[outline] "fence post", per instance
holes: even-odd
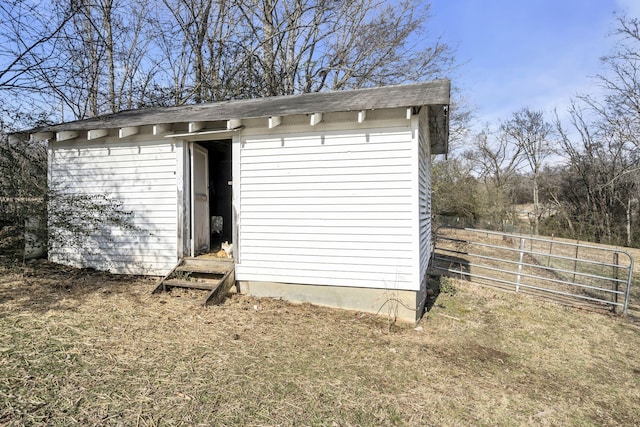
[[[525,243],[525,239],[521,237],[520,242],[520,251],[519,256],[518,271],[516,283],[516,292],[520,291],[519,290],[521,278],[522,267],[524,252]]]
[[[579,252],[579,247],[580,241],[578,240],[576,244],[575,257],[574,262],[574,266],[573,268],[574,272],[572,280],[575,284],[576,279],[576,275],[577,267]]]
[[[634,267],[634,260],[632,256],[627,253],[629,259],[628,274],[627,272],[626,283],[625,298],[622,313],[623,315],[627,313],[628,306],[630,297],[630,292],[632,283],[632,279]]]
[[[613,305],[613,312],[616,313],[617,311],[618,298],[619,284],[618,280],[619,278],[619,253],[614,251],[613,258],[613,262],[614,266],[613,267],[614,289],[614,303],[617,305]]]

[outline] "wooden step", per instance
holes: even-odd
[[[182,262],[182,266],[208,266],[212,267],[229,269],[234,267],[234,259],[218,258],[206,258],[185,258]]]
[[[191,281],[187,280],[173,279],[168,279],[163,282],[163,285],[167,288],[177,287],[184,288],[204,290],[214,290],[218,286],[220,281],[212,282]]]
[[[189,273],[187,272],[196,273],[217,275],[222,277],[229,271],[229,267],[223,268],[223,266],[194,265],[181,265],[174,270],[177,272]]]
[[[235,284],[235,265],[233,259],[199,258],[187,258],[180,261],[173,270],[162,279],[153,291],[155,293],[166,291],[172,288],[184,288],[210,291],[203,304],[217,304],[223,301],[230,288]],[[179,277],[185,275],[185,273],[193,273],[205,276],[194,278],[196,280],[188,280]]]

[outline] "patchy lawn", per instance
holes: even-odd
[[[414,325],[391,325],[386,318],[232,294],[221,306],[200,307],[203,294],[183,292],[150,296],[156,281],[75,270],[42,263],[30,266],[23,272],[0,270],[0,425],[142,425],[326,425],[330,426],[409,425],[586,425],[603,426],[637,425],[640,415],[640,328],[628,321],[462,282],[447,282],[448,293],[440,293],[434,306],[415,331]]]

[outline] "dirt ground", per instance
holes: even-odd
[[[130,426],[189,425],[375,426],[382,425],[436,426],[503,425],[584,425],[603,426],[640,425],[640,328],[624,319],[572,308],[447,278],[431,310],[417,326],[393,323],[388,318],[232,294],[219,306],[201,307],[202,293],[182,291],[151,296],[156,280],[71,269],[42,262],[24,268],[0,269],[0,425],[115,425]]]

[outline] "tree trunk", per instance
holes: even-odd
[[[198,18],[199,24],[199,28],[197,29],[196,52],[197,59],[196,66],[196,102],[198,103],[206,101],[206,89],[205,85],[207,81],[205,73],[205,68],[204,47],[209,24],[209,17],[213,1],[209,0],[204,7],[204,10],[200,9]]]
[[[91,117],[96,117],[100,113],[98,104],[99,92],[99,60],[96,46],[95,45],[95,37],[96,39],[94,28],[90,22],[86,21],[84,24],[87,35],[87,46],[89,51],[88,53],[91,60],[89,66],[89,76],[90,82],[88,88],[88,101]],[[88,7],[87,12],[89,18],[91,15],[91,11]]]
[[[112,23],[112,0],[108,0],[103,3],[102,8],[105,30],[105,41],[107,54],[109,87],[109,91],[108,95],[110,112],[115,113],[119,111],[119,109],[116,101],[115,80],[114,38]]]
[[[264,42],[263,53],[264,75],[266,86],[267,96],[274,96],[278,94],[276,78],[275,55],[274,47],[275,29],[273,19],[273,14],[274,6],[272,0],[264,0],[263,21],[263,32]]]

